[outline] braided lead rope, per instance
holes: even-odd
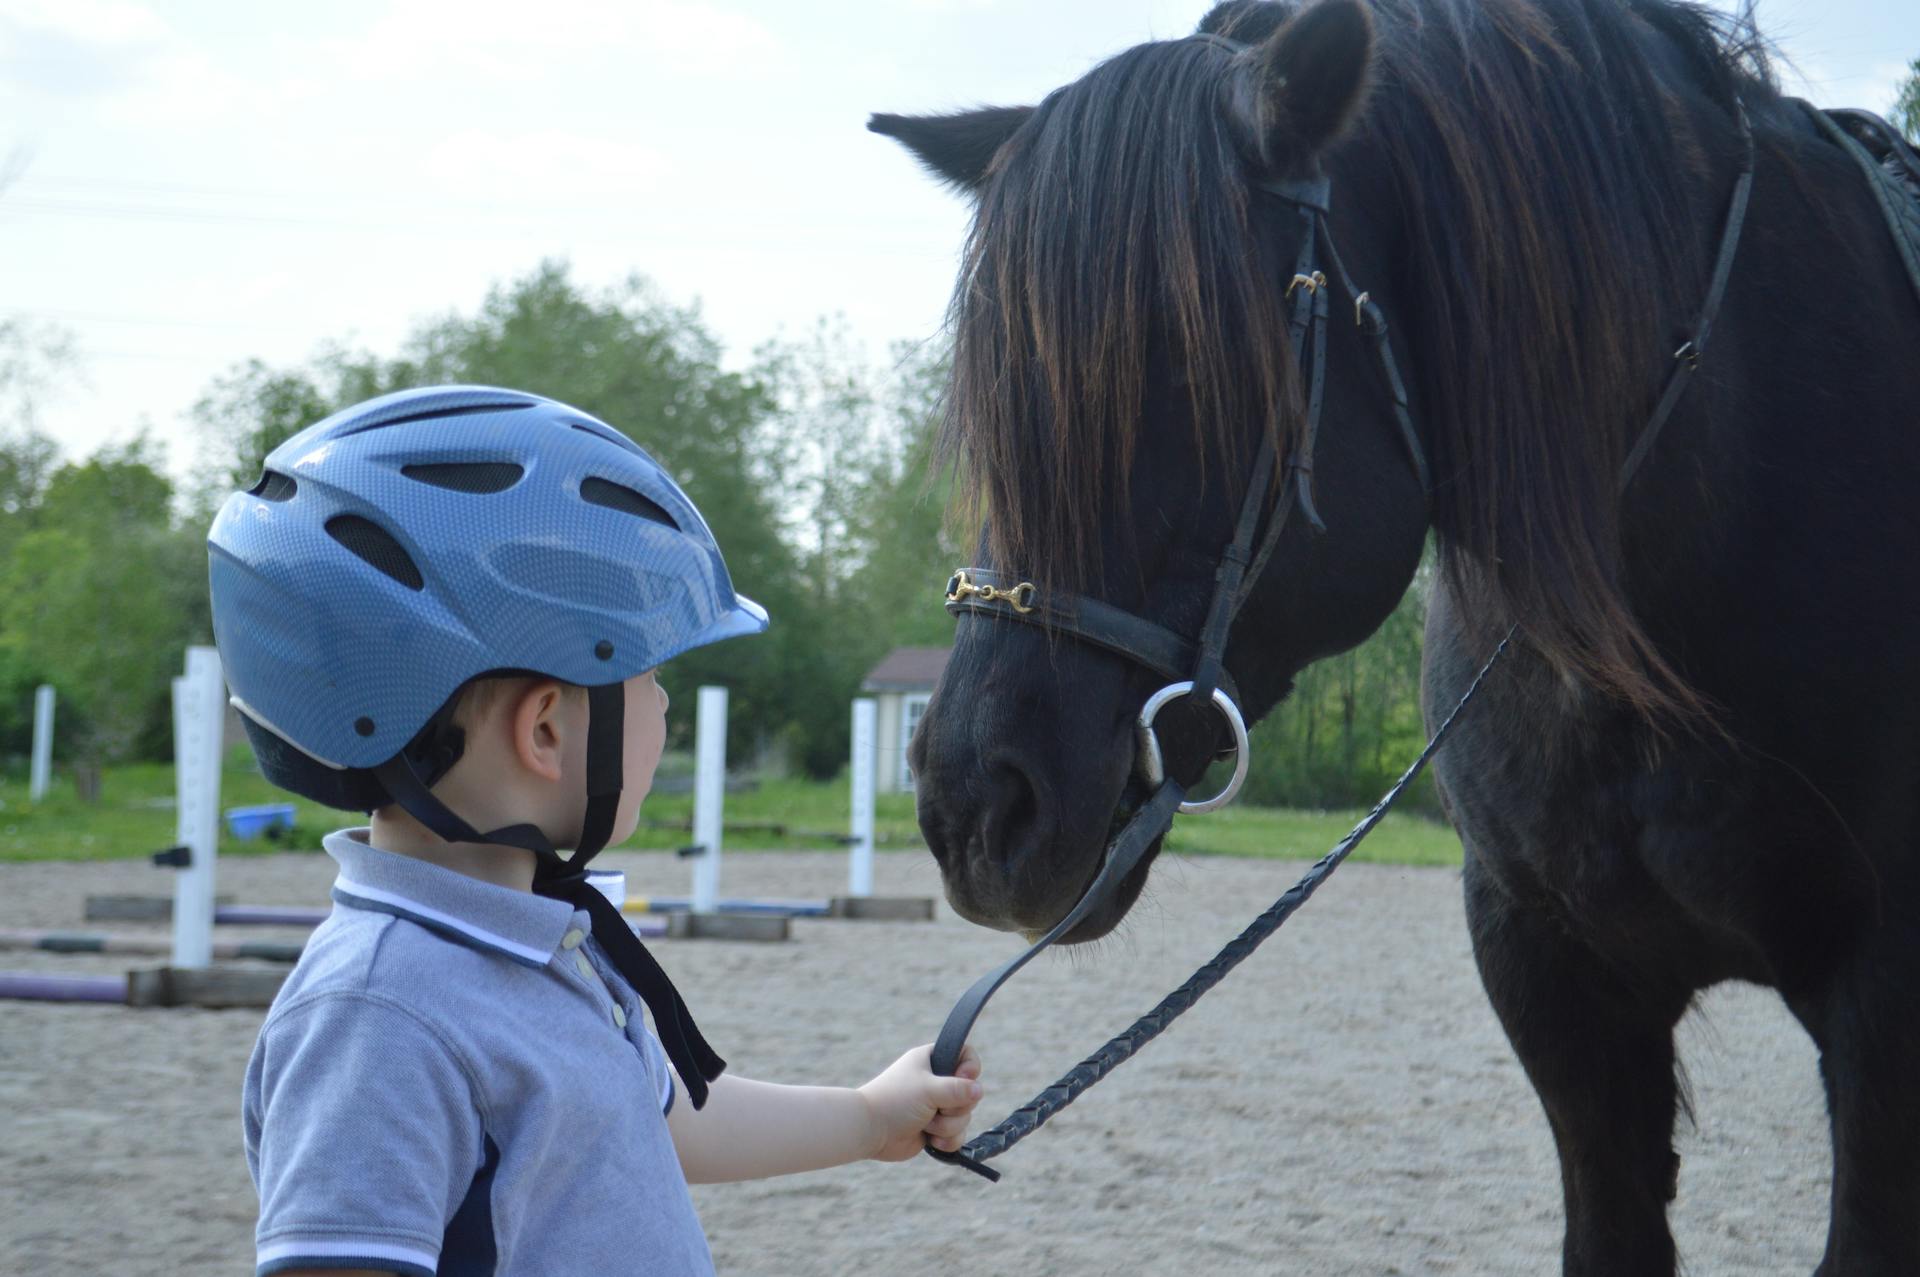
[[[1157,1036],[1283,924],[1347,858],[1424,769],[1515,636],[1517,626],[1503,638],[1423,751],[1365,817],[1293,886],[1181,986],[1123,1032],[989,1130],[969,1141],[953,1160],[994,1182],[999,1174],[982,1164],[1017,1144]]]

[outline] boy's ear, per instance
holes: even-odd
[[[978,193],[1000,149],[1033,113],[1031,106],[985,108],[947,115],[907,116],[881,113],[870,116],[868,130],[899,140],[938,179],[967,193]]]
[[[525,769],[544,780],[557,781],[563,776],[565,751],[573,725],[569,720],[568,686],[552,679],[534,679],[513,698],[506,718],[515,757]]]

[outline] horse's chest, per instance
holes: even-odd
[[[1440,770],[1451,814],[1477,871],[1489,876],[1512,906],[1551,916],[1566,933],[1622,962],[1654,969],[1699,985],[1736,975],[1765,978],[1765,904],[1752,876],[1757,845],[1752,796],[1741,782],[1677,758],[1652,766],[1637,751],[1586,747],[1582,730],[1566,730],[1548,737],[1538,729],[1526,734],[1472,731]]]

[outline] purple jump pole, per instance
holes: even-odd
[[[44,975],[36,973],[0,972],[0,998],[68,1002],[89,1002],[125,1004],[127,996],[127,983],[125,977]]]
[[[217,925],[317,927],[328,917],[330,910],[318,910],[294,907],[229,905],[216,907],[212,921]]]

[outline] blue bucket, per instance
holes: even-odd
[[[228,809],[225,814],[227,825],[232,836],[241,839],[254,839],[278,830],[291,830],[294,826],[296,810],[294,804],[270,804]]]

